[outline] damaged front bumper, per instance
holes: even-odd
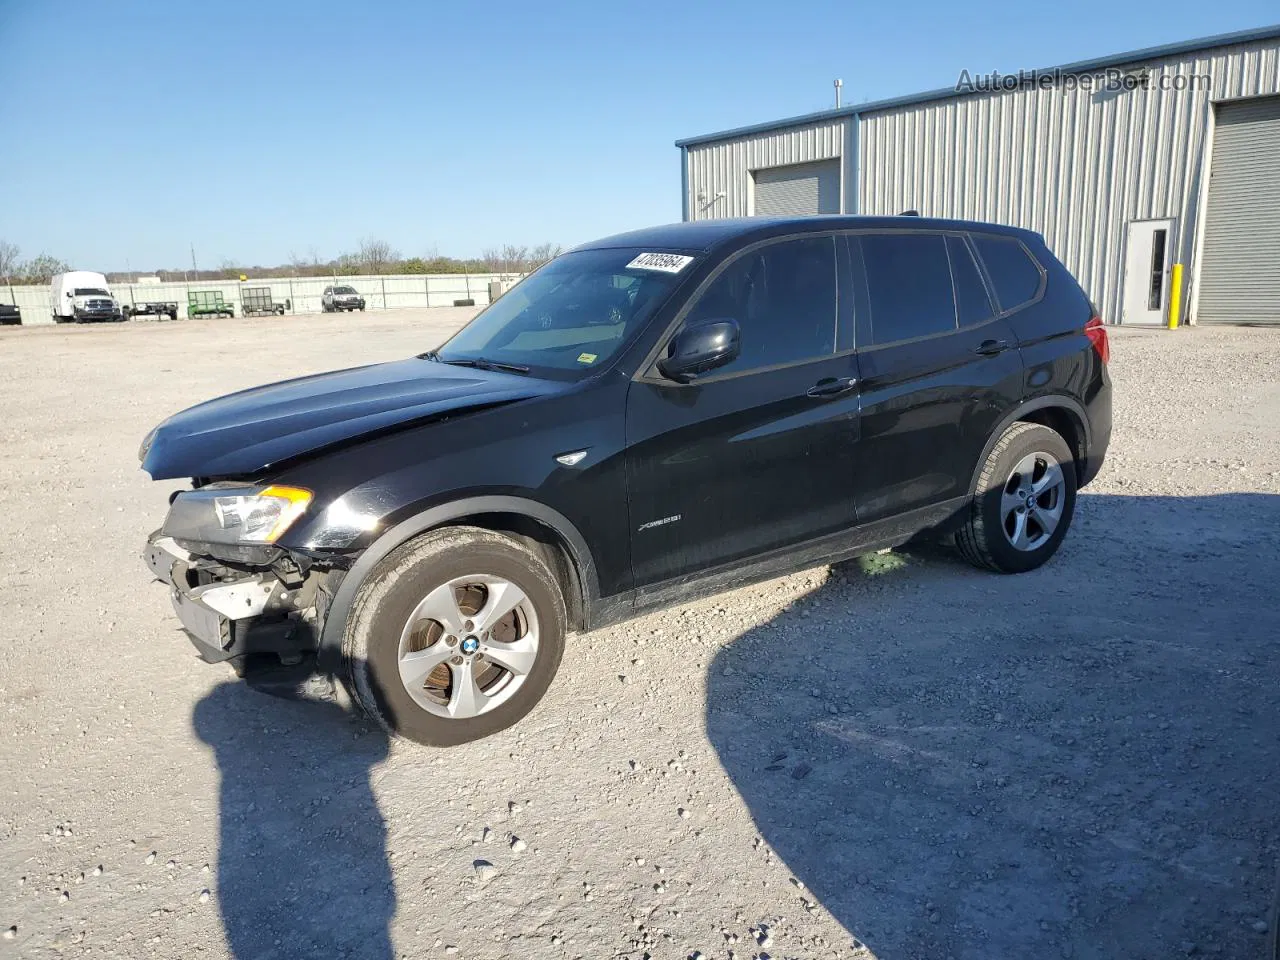
[[[316,575],[290,586],[270,569],[252,570],[231,569],[218,561],[191,554],[171,538],[156,532],[149,537],[142,556],[153,575],[168,587],[172,605],[184,629],[202,659],[210,663],[231,662],[242,675],[253,658],[266,658],[273,666],[314,664],[320,629],[320,610],[323,606],[323,592],[317,589]]]

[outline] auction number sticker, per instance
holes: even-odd
[[[639,255],[627,264],[627,269],[637,269],[655,271],[675,274],[683,270],[694,258],[690,256],[666,253],[645,252]]]

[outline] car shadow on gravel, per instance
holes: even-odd
[[[1280,742],[1280,699],[1275,670],[1280,621],[1275,602],[1280,575],[1280,495],[1230,494],[1187,498],[1082,495],[1074,528],[1058,556],[1041,570],[1015,577],[983,573],[935,552],[881,555],[836,567],[827,582],[775,619],[738,637],[715,656],[708,674],[707,733],[768,847],[799,882],[796,896],[831,916],[880,958],[1253,956],[1261,949],[1280,832],[1276,817]]]
[[[241,960],[281,960],[303,956],[392,958],[389,926],[397,903],[386,851],[386,827],[371,788],[371,770],[388,755],[387,737],[379,730],[356,728],[347,713],[332,703],[292,702],[263,695],[234,682],[217,686],[194,708],[193,723],[198,736],[214,749],[220,774],[219,851],[216,876],[210,886],[218,902],[231,955]]]

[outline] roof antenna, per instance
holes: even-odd
[[[834,80],[835,98],[835,109],[840,109],[841,105],[841,92],[843,84],[843,80],[838,78]]]
[[[914,209],[911,209],[903,211],[898,215],[903,216],[912,216],[919,217],[920,215],[918,210]]]

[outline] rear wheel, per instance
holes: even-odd
[[[1006,573],[1026,572],[1042,565],[1057,551],[1071,524],[1076,496],[1075,461],[1067,444],[1057,432],[1036,423],[1017,422],[1004,433],[989,454],[980,475],[967,521],[955,538],[961,555],[976,566]]]
[[[450,746],[489,736],[516,723],[536,705],[552,682],[562,657],[566,627],[565,605],[558,583],[541,558],[517,540],[480,528],[454,527],[430,532],[393,552],[376,568],[357,593],[344,638],[344,660],[353,698],[389,731],[427,745]]]

